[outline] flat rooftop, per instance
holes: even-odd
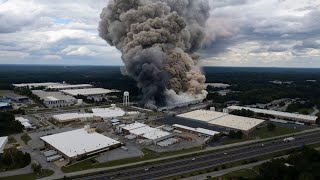
[[[306,121],[310,121],[315,122],[318,117],[316,116],[305,115],[292,113],[277,111],[273,110],[269,110],[263,109],[253,108],[238,106],[231,106],[227,108],[231,110],[240,110],[244,109],[252,111],[258,113],[267,114],[277,116],[285,117],[293,119],[298,119]]]
[[[93,108],[92,111],[95,116],[99,116],[100,117],[105,118],[120,117],[125,115],[125,111],[124,111],[120,108]]]
[[[218,112],[214,111],[202,110],[195,110],[190,112],[178,115],[176,116],[179,117],[190,119],[194,119],[195,120],[207,122],[223,116],[228,115],[227,113]]]
[[[48,136],[41,137],[41,139],[55,148],[70,158],[89,153],[103,149],[121,143],[117,141],[96,132],[90,133],[87,132],[86,129],[77,129],[79,130],[75,130],[61,133]]]
[[[6,142],[7,142],[8,138],[8,136],[4,136],[6,137],[0,137],[0,147],[3,147]]]
[[[17,84],[13,84],[14,87],[44,87],[56,85],[62,85],[59,83],[47,82],[45,83],[27,83]]]
[[[0,107],[6,107],[10,106],[10,104],[6,102],[0,102]]]
[[[234,129],[245,131],[247,131],[259,125],[265,121],[263,120],[239,116],[231,115],[226,115],[208,122],[210,124],[224,127]]]
[[[171,134],[171,133],[163,131],[160,129],[154,128],[149,126],[142,123],[135,122],[137,123],[130,124],[123,127],[122,128],[129,131],[132,134],[137,136],[141,136],[145,138],[151,140],[155,140],[164,137],[170,136]]]
[[[195,132],[198,132],[199,133],[208,135],[213,136],[220,133],[220,132],[207,129],[201,128],[195,128],[182,125],[178,124],[174,124],[173,127],[179,128]]]
[[[74,89],[66,90],[62,90],[60,91],[66,94],[74,96],[81,95],[87,96],[92,95],[100,95],[107,94],[113,92],[112,90],[100,88],[90,88],[86,89]]]
[[[67,113],[63,114],[59,114],[51,116],[54,117],[52,118],[60,122],[66,122],[71,121],[76,119],[85,118],[92,118],[94,115],[91,113]]]
[[[128,131],[143,127],[148,126],[146,125],[138,122],[134,122],[136,123],[126,125],[123,127],[121,128],[127,130],[128,130]]]
[[[70,101],[74,101],[77,100],[73,97],[68,95],[66,95],[60,92],[51,92],[40,90],[33,90],[32,93],[36,95],[41,99],[45,101],[57,101],[61,100]]]
[[[60,84],[62,85],[58,84],[60,85],[53,85],[47,86],[47,89],[52,89],[59,90],[68,89],[83,88],[90,88],[94,86],[90,84],[77,84],[73,85],[67,84]]]

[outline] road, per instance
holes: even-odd
[[[169,162],[162,163],[156,164],[152,166],[143,166],[122,170],[115,170],[109,173],[102,174],[96,175],[80,178],[77,180],[90,180],[117,179],[121,180],[132,179],[159,179],[170,176],[186,173],[191,171],[203,169],[231,162],[233,162],[258,156],[271,153],[293,148],[298,147],[302,145],[311,144],[320,142],[320,131],[319,131],[306,134],[296,135],[296,139],[291,142],[284,142],[282,138],[276,139],[271,141],[267,141],[263,143],[259,143],[246,146],[242,147],[238,147],[226,150],[219,151],[201,155],[195,155],[192,157],[187,157],[176,160]]]

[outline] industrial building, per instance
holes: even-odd
[[[59,107],[64,107],[73,105],[77,103],[77,99],[74,98],[74,97],[67,95],[64,94],[60,92],[50,92],[39,90],[33,90],[32,93],[38,96],[43,102],[46,106],[50,108]]]
[[[19,95],[14,93],[8,93],[10,94],[6,94],[4,97],[12,101],[19,103],[26,103],[30,102],[29,98],[26,96]]]
[[[215,135],[220,134],[220,132],[210,130],[202,128],[194,128],[190,127],[177,124],[174,124],[173,127],[177,130],[186,132],[199,135],[202,136],[206,136],[211,137]]]
[[[61,123],[67,123],[75,121],[86,121],[97,120],[97,121],[101,120],[105,120],[124,116],[126,113],[122,109],[117,107],[114,105],[113,105],[109,108],[94,108],[92,109],[92,113],[71,113],[57,114],[52,116],[53,119]]]
[[[5,146],[8,141],[8,137],[7,136],[5,137],[0,137],[0,154],[3,153]]]
[[[106,95],[113,92],[114,91],[106,89],[100,88],[90,88],[86,89],[79,89],[61,90],[62,93],[72,96],[82,95],[83,96],[87,97],[88,99],[92,99],[96,101],[101,101],[103,99],[107,99],[107,97]]]
[[[59,84],[57,85],[51,85],[46,87],[46,90],[60,91],[61,90],[77,89],[79,89],[92,88],[93,86],[94,85],[86,84],[77,84],[73,85],[67,84]]]
[[[60,123],[67,123],[77,121],[86,121],[97,120],[101,120],[101,118],[99,117],[95,117],[93,113],[67,113],[63,114],[53,115],[52,118]]]
[[[24,127],[25,129],[29,129],[33,128],[32,125],[31,125],[29,120],[23,117],[16,117],[15,120],[20,122]]]
[[[155,144],[166,139],[173,137],[173,134],[163,131],[162,130],[157,128],[153,128],[145,124],[137,122],[134,122],[136,123],[125,125],[119,125],[117,128],[118,131],[121,132],[126,135],[133,135],[141,139],[149,140],[151,142]]]
[[[29,89],[43,87],[45,88],[49,86],[60,85],[62,84],[59,83],[47,82],[45,83],[33,83],[17,84],[13,84],[14,87],[19,88],[31,88]]]
[[[12,107],[9,103],[5,102],[0,102],[0,110],[5,110],[13,108]]]
[[[231,113],[231,111],[236,110],[241,110],[243,109],[252,111],[256,113],[259,113],[273,116],[276,118],[281,118],[287,120],[298,121],[312,123],[316,123],[316,121],[318,117],[316,116],[305,115],[292,113],[276,111],[272,110],[268,110],[264,109],[253,108],[238,106],[230,106],[227,108]]]
[[[86,126],[86,128],[70,131],[52,135],[41,137],[40,139],[44,141],[46,146],[47,147],[56,151],[61,155],[71,161],[80,159],[84,157],[89,156],[109,150],[117,148],[121,146],[121,143],[115,140],[98,133],[97,133],[92,129]]]
[[[115,107],[111,107],[109,108],[93,108],[92,111],[95,116],[98,116],[104,119],[108,119],[112,118],[121,117],[125,115],[126,114],[125,111],[124,111],[120,108]]]
[[[231,115],[227,113],[218,112],[214,111],[202,110],[195,110],[197,111],[192,111],[187,113],[181,114],[176,117],[178,117],[205,124],[209,126],[213,126],[226,129],[227,130],[240,130],[244,133],[247,134],[260,125],[265,121],[263,120],[232,115]]]

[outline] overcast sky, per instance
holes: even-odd
[[[199,52],[202,56],[201,65],[208,66],[247,66],[280,67],[320,67],[320,0],[210,0],[212,9],[210,18],[208,22],[208,28],[216,36],[214,43],[209,43]],[[84,65],[122,65],[120,52],[106,44],[97,34],[100,12],[109,0],[0,0],[0,64],[51,64]]]

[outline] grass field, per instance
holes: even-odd
[[[258,129],[251,135],[250,134],[249,139],[254,139],[261,138],[259,139],[267,138],[289,134],[300,132],[299,130],[296,130],[292,128],[277,126],[275,130],[274,131],[270,131],[265,127]]]
[[[19,175],[7,177],[3,177],[1,178],[0,176],[0,180],[32,180],[36,179],[36,178],[33,173],[29,174]]]
[[[0,90],[0,96],[2,96],[8,93],[12,93],[12,91],[8,90]]]

